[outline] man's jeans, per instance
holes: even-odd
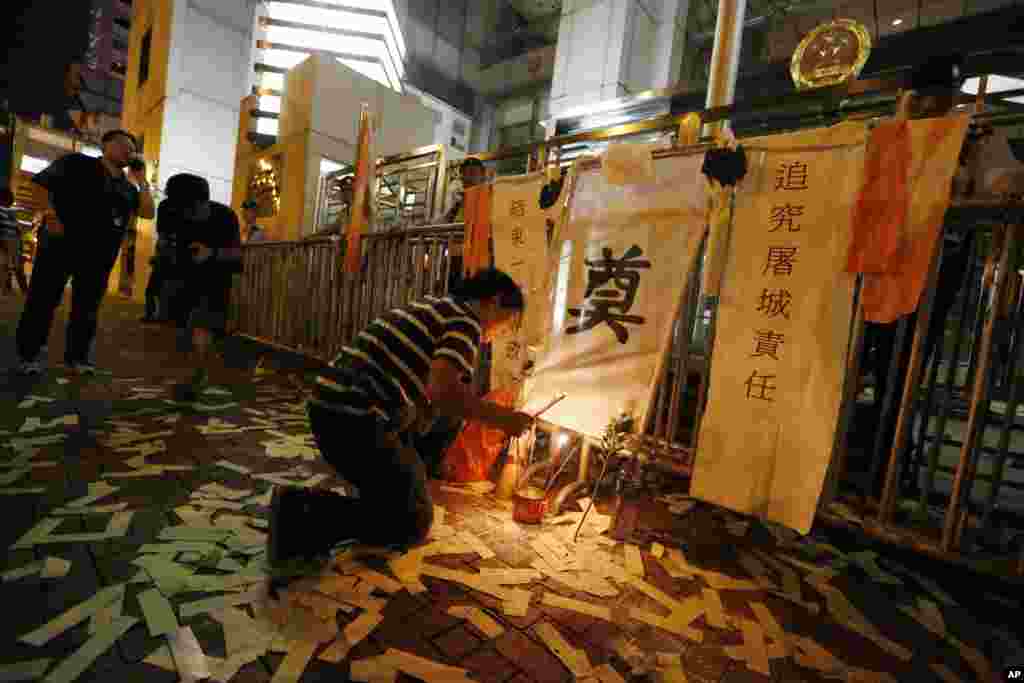
[[[312,431],[321,454],[340,476],[358,489],[359,497],[338,497],[333,499],[330,519],[309,520],[310,528],[323,529],[325,540],[334,543],[351,539],[373,546],[411,546],[425,541],[432,525],[435,510],[427,484],[427,474],[422,460],[410,444],[408,435],[386,430],[373,416],[361,417],[343,415],[311,403],[308,408]]]
[[[65,361],[69,364],[88,362],[92,345],[96,334],[99,308],[106,291],[109,277],[119,253],[123,234],[101,228],[98,233],[86,238],[43,234],[36,257],[27,297],[16,333],[16,345],[19,358],[24,361],[37,360],[40,351],[47,341],[56,309],[61,304],[69,278],[72,285],[71,310],[66,332]]]

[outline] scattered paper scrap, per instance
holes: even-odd
[[[140,593],[137,597],[151,636],[168,635],[174,633],[180,628],[173,610],[168,600],[156,589],[151,589]]]
[[[56,401],[56,399],[32,395],[30,395],[18,404],[18,409],[30,409],[41,403],[51,403]]]
[[[293,643],[270,683],[297,683],[311,660],[315,651],[318,646],[318,642],[302,641]]]
[[[95,635],[103,628],[112,623],[118,618],[123,616],[124,597],[122,596],[96,612],[91,618],[89,622],[89,635]]]
[[[634,576],[643,577],[645,574],[645,570],[642,555],[640,550],[637,546],[630,544],[625,544],[625,558],[627,571]]]
[[[41,494],[46,492],[46,489],[42,487],[15,487],[13,488],[0,488],[0,495],[12,496],[21,495]]]
[[[168,643],[173,660],[183,681],[197,681],[211,676],[206,657],[191,627],[186,626],[180,628],[168,637]]]
[[[77,414],[72,414],[55,418],[49,421],[44,421],[37,417],[28,417],[19,430],[21,433],[61,427],[79,426],[79,418]]]
[[[492,639],[497,637],[504,633],[505,628],[482,610],[481,608],[474,606],[455,605],[449,608],[448,614],[468,621],[487,638]]]
[[[590,675],[592,671],[592,666],[585,652],[575,648],[569,644],[553,625],[545,622],[535,626],[533,630],[550,651],[561,661],[572,674],[578,678]]]
[[[138,623],[138,619],[130,617],[121,617],[101,630],[84,643],[72,656],[64,660],[43,679],[43,683],[62,683],[75,680],[90,667],[97,658],[106,651],[133,626]]]
[[[604,664],[593,669],[592,674],[602,683],[626,683],[620,674],[608,664]]]
[[[545,593],[542,599],[542,604],[549,606],[568,610],[583,614],[609,622],[613,621],[610,607],[594,605],[583,601],[567,598],[551,593]]]
[[[37,681],[43,676],[51,664],[53,659],[42,659],[28,660],[4,665],[0,667],[0,682],[5,683],[11,683],[21,681]]]
[[[68,574],[73,563],[65,559],[56,557],[47,557],[44,563],[40,575],[42,579],[63,578]]]

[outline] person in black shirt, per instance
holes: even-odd
[[[155,209],[145,176],[145,168],[125,170],[136,158],[137,144],[132,134],[115,129],[102,137],[103,156],[97,159],[78,153],[64,156],[33,177],[33,181],[48,190],[48,204],[27,298],[17,330],[16,341],[20,373],[37,374],[42,371],[43,354],[55,311],[62,299],[69,278],[73,285],[65,355],[66,364],[80,374],[92,374],[96,371],[91,356],[101,302],[106,292],[109,276],[118,256],[123,238],[135,214],[147,219],[155,217]]]
[[[190,354],[194,373],[189,381],[177,386],[175,392],[177,400],[194,401],[208,378],[212,343],[226,337],[226,323],[232,275],[241,272],[241,240],[239,220],[231,207],[209,199],[209,186],[206,180],[198,176],[182,173],[169,178],[166,188],[166,198],[160,205],[157,227],[158,234],[165,237],[173,253],[167,268],[169,314],[178,329],[179,347],[182,352]]]

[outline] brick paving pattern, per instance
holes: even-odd
[[[394,650],[408,658],[394,681],[421,680],[406,673],[429,662],[465,670],[469,680],[498,683],[555,683],[578,680],[655,680],[700,683],[859,681],[1001,680],[993,662],[997,632],[1019,601],[984,604],[968,582],[940,578],[941,591],[920,576],[921,566],[880,549],[830,544],[822,534],[785,544],[759,522],[738,530],[734,515],[698,504],[684,514],[672,514],[664,502],[652,502],[645,511],[645,532],[634,540],[642,555],[643,577],[628,578],[625,545],[599,540],[596,529],[555,568],[536,548],[554,538],[565,548],[574,525],[529,527],[512,523],[510,509],[485,494],[432,482],[436,504],[446,510],[419,568],[420,593],[394,569],[396,558],[370,552],[355,559],[346,554],[328,573],[346,596],[376,610],[333,599],[326,588],[293,587],[287,595],[316,597],[301,607],[263,598],[226,611],[186,616],[183,605],[260,586],[258,541],[262,538],[269,480],[317,481],[318,486],[344,487],[315,455],[301,408],[309,377],[279,356],[263,358],[242,343],[230,343],[226,368],[213,379],[216,389],[191,406],[170,403],[170,384],[187,374],[173,348],[173,329],[138,325],[141,307],[112,297],[103,312],[97,362],[113,374],[80,381],[56,366],[40,379],[5,376],[0,394],[0,539],[8,548],[1,570],[6,572],[57,557],[71,562],[67,575],[43,579],[39,571],[0,583],[0,601],[13,607],[0,622],[4,647],[0,667],[47,658],[50,675],[104,628],[98,616],[85,619],[40,646],[18,640],[109,586],[126,586],[119,618],[139,619],[76,679],[178,681],[173,661],[160,659],[169,638],[150,634],[137,595],[155,587],[168,596],[180,626],[190,626],[205,655],[229,681],[345,681],[358,663],[394,664]],[[235,591],[168,590],[170,579],[139,578],[139,556],[185,562],[185,545],[202,541],[179,540],[174,554],[159,552],[169,530],[204,523],[232,535],[225,551],[194,576],[232,577],[251,567],[255,578]],[[285,679],[278,670],[302,648],[281,637],[230,671],[241,640],[265,637],[222,623],[229,618],[266,629],[276,608],[283,609],[291,637],[307,632],[296,615],[320,612],[336,635],[317,645],[299,678]],[[494,581],[478,587],[426,574],[445,571],[492,576],[501,569],[527,572],[501,588],[531,593],[522,614],[493,593]],[[129,520],[126,532],[105,538],[39,544],[25,534],[50,519],[61,520],[48,534],[102,534],[118,517]],[[321,657],[350,624],[379,610],[380,621],[335,664]],[[5,332],[0,368],[13,361],[12,338],[21,301],[0,299],[0,324]],[[552,626],[587,671],[576,677],[544,641]],[[502,629],[491,636],[450,609],[477,607]],[[84,505],[115,510],[93,514],[63,514],[78,498],[103,492],[101,481],[118,489]],[[607,609],[605,615],[583,614],[561,598]],[[63,328],[57,325],[50,346],[50,359],[60,359]],[[577,576],[603,576],[602,587],[565,583]],[[367,568],[406,583],[396,588],[380,578],[364,579]],[[480,540],[495,556],[483,560],[465,535]],[[159,466],[147,476],[116,476]],[[250,471],[246,474],[215,464],[223,461]],[[598,569],[588,566],[594,556],[608,562]],[[222,491],[246,491],[234,501]],[[654,541],[668,549],[655,558]],[[596,520],[611,511],[601,502]],[[674,618],[691,609],[695,618]]]

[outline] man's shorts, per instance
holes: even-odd
[[[179,350],[187,352],[192,350],[192,337],[194,329],[203,329],[211,331],[218,342],[226,336],[226,326],[230,289],[228,283],[213,283],[201,280],[171,280],[166,283],[164,293],[167,298],[170,318],[174,321],[178,331]]]

